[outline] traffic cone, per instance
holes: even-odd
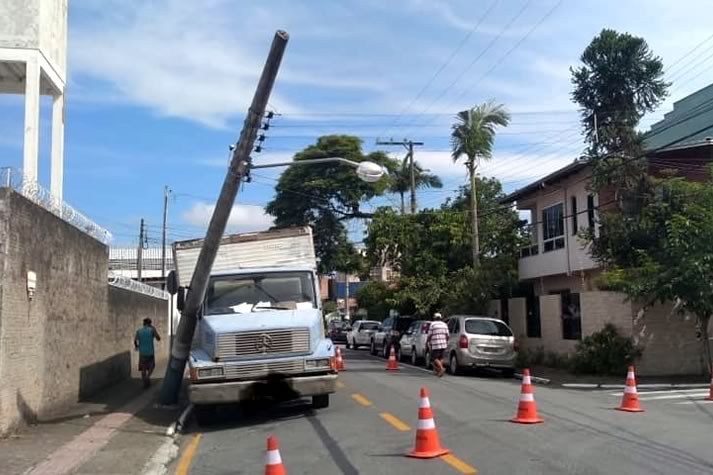
[[[398,363],[396,359],[394,346],[392,344],[391,347],[389,357],[387,363],[386,370],[389,371],[393,371],[398,370],[400,369]]]
[[[538,416],[529,369],[523,369],[521,393],[516,416],[509,420],[512,422],[526,424],[542,423],[544,420]]]
[[[441,447],[430,404],[430,402],[426,388],[421,388],[420,393],[420,401],[418,417],[418,422],[416,434],[415,447],[405,455],[409,457],[420,458],[435,458],[449,453],[449,450]]]
[[[616,409],[629,412],[643,412],[640,406],[635,380],[634,367],[629,365],[621,406]]]
[[[278,447],[278,440],[273,436],[269,436],[267,440],[267,450],[265,458],[265,475],[286,475],[286,471],[281,459],[280,453]]]
[[[713,374],[712,376],[711,382],[710,384],[709,395],[706,399],[706,400],[713,401]]]
[[[345,369],[340,347],[336,347],[336,367],[337,371],[345,371]]]

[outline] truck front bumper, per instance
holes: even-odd
[[[188,388],[189,400],[195,404],[213,404],[230,403],[269,397],[279,399],[286,400],[309,396],[328,394],[336,392],[337,374],[326,374],[315,376],[300,376],[275,379],[244,381],[232,381],[217,383],[190,384]]]

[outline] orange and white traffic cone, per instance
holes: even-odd
[[[265,458],[265,475],[286,475],[286,471],[282,461],[278,447],[278,440],[273,436],[269,436],[267,440],[267,450]]]
[[[713,401],[713,374],[712,376],[711,382],[710,384],[709,395],[706,399],[706,400]]]
[[[635,380],[634,367],[629,365],[627,376],[626,383],[621,404],[617,409],[622,411],[633,412],[643,412],[640,406],[636,384]]]
[[[393,371],[398,370],[400,369],[396,358],[394,346],[392,344],[390,351],[389,357],[387,362],[386,369],[388,371]]]
[[[529,369],[523,369],[521,393],[516,416],[509,420],[512,422],[526,424],[542,423],[544,420],[538,416]]]
[[[428,394],[426,388],[421,388],[420,393],[420,401],[418,417],[418,422],[414,449],[405,454],[409,457],[420,458],[435,458],[449,453],[448,449],[441,447],[435,424]]]
[[[336,346],[336,367],[337,371],[345,371],[345,368],[340,348]]]

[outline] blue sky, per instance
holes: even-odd
[[[498,136],[493,159],[480,172],[500,178],[509,191],[571,162],[582,148],[575,106],[570,101],[569,66],[577,64],[580,52],[602,28],[608,27],[642,36],[669,67],[666,76],[674,82],[671,99],[643,122],[644,128],[672,107],[672,102],[712,82],[713,38],[679,61],[710,35],[709,1],[511,0],[400,0],[235,2],[228,0],[185,1],[179,0],[70,0],[65,161],[65,200],[114,233],[114,244],[135,244],[139,218],[146,218],[151,242],[159,240],[163,186],[173,189],[169,219],[169,238],[179,239],[201,235],[224,176],[229,144],[236,140],[274,31],[282,27],[292,35],[270,104],[281,115],[274,120],[263,153],[254,155],[256,162],[284,161],[323,133],[349,133],[363,137],[365,150],[373,150],[376,137],[410,138],[426,142],[417,152],[417,160],[444,179],[445,189],[419,193],[420,206],[436,206],[465,181],[465,167],[451,163],[448,150],[449,125],[455,112],[492,98],[507,105],[513,115],[513,123]],[[230,231],[261,229],[271,224],[261,207],[271,198],[278,171],[262,171],[241,193],[230,221]],[[21,167],[23,110],[20,96],[0,96],[0,165]],[[48,185],[49,99],[42,106],[40,180]],[[365,206],[394,205],[397,197],[387,197]],[[350,224],[352,239],[359,239],[361,223]]]

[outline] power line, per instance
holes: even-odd
[[[398,114],[393,122],[382,135],[388,135],[388,131],[396,125],[400,119],[423,94],[431,85],[435,80],[446,68],[465,45],[498,3],[499,3],[499,0],[495,0],[477,22],[473,28],[468,32],[446,60],[437,70],[422,88],[403,110]]]

